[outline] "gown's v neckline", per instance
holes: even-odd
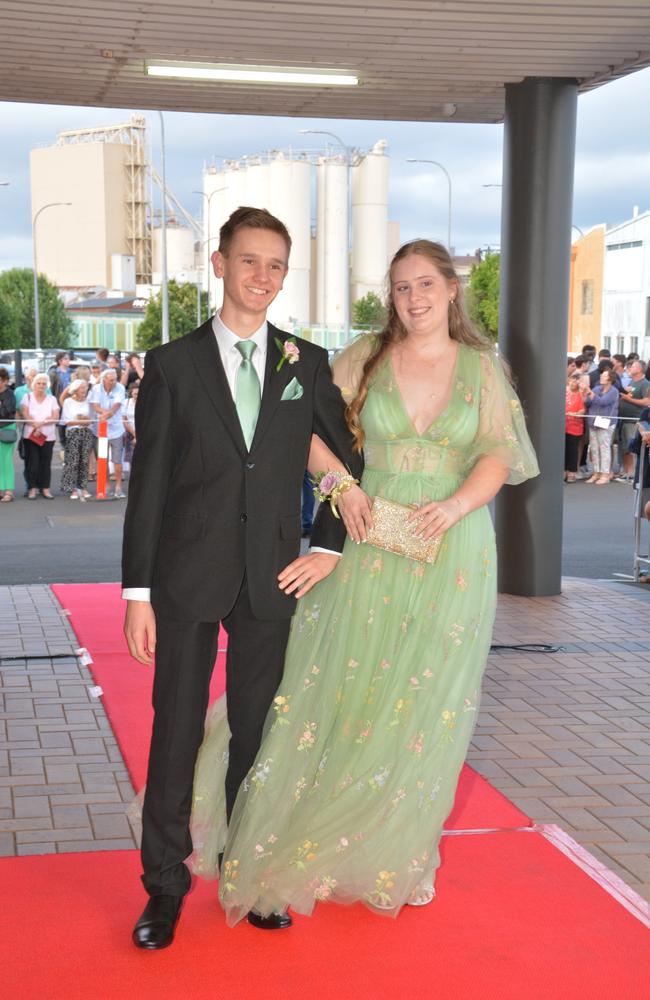
[[[424,437],[431,429],[447,412],[452,404],[454,392],[454,386],[457,379],[457,375],[462,346],[461,342],[458,342],[455,359],[453,365],[445,403],[439,413],[424,427],[422,431],[419,431],[408,411],[404,399],[397,377],[392,354],[388,357],[392,379],[396,387],[398,397],[401,408],[408,421],[411,428],[419,439]]]

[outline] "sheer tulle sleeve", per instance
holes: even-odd
[[[481,381],[479,411],[479,427],[473,444],[472,457],[474,461],[486,455],[494,457],[505,463],[509,469],[508,484],[515,485],[540,474],[537,459],[529,437],[521,404],[496,354],[487,351],[480,354],[480,365]]]
[[[345,403],[349,404],[356,396],[365,362],[372,352],[375,345],[375,334],[363,334],[351,342],[341,353],[337,355],[332,364],[333,380],[340,389]]]

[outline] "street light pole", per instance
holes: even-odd
[[[36,237],[36,223],[38,218],[42,212],[51,207],[70,206],[71,202],[58,202],[54,203],[49,203],[43,206],[35,213],[32,224],[33,250],[33,271],[34,293],[35,344],[35,349],[41,349],[39,297],[38,286],[37,252]]]
[[[345,287],[346,291],[343,306],[343,324],[346,335],[349,335],[351,311],[350,296],[350,252],[351,200],[351,160],[350,149],[337,134],[327,130],[307,129],[299,129],[300,134],[308,134],[325,135],[334,139],[343,148],[347,172],[346,226],[347,242],[346,277]],[[327,183],[325,175],[325,186]],[[325,233],[322,238],[325,239]]]
[[[408,158],[406,162],[415,163],[424,163],[436,166],[443,171],[446,177],[448,185],[448,227],[447,248],[450,255],[452,254],[451,233],[452,205],[452,182],[451,177],[448,171],[440,162],[429,159],[424,159]]]
[[[162,273],[161,277],[162,319],[162,344],[169,344],[169,309],[168,290],[167,257],[166,214],[166,179],[165,156],[165,137],[164,120],[162,112],[158,110],[161,132],[161,161],[162,195],[161,230],[161,253]]]
[[[227,186],[223,186],[215,189],[209,194],[203,191],[195,190],[192,193],[200,194],[207,202],[207,239],[202,242],[201,246],[209,246],[211,239],[210,233],[211,221],[210,203],[213,196],[217,193],[227,190]],[[210,310],[210,276],[211,274],[209,253],[208,256],[208,262],[206,266],[206,284],[208,313]]]

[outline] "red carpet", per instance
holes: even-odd
[[[0,966],[0,994],[8,1000],[187,1000],[493,1000],[645,1000],[650,994],[650,939],[645,928],[537,833],[516,832],[445,838],[437,901],[425,909],[406,909],[396,921],[371,914],[362,907],[320,906],[311,919],[297,918],[293,929],[269,935],[242,924],[230,931],[225,925],[211,884],[203,883],[188,897],[173,948],[159,953],[139,953],[129,941],[132,922],[142,905],[143,894],[138,884],[139,863],[135,851],[0,860],[3,893],[3,960]]]
[[[62,606],[71,612],[70,620],[81,645],[86,647],[93,659],[91,670],[96,682],[103,690],[103,703],[135,787],[140,789],[145,781],[152,713],[150,701],[152,670],[134,661],[128,654],[122,631],[124,606],[118,584],[54,584],[52,589]],[[446,824],[446,829],[511,829],[532,825],[527,816],[469,767],[464,767],[460,780],[454,808]],[[225,681],[225,655],[219,653],[210,693],[214,698],[223,692]],[[225,649],[227,638],[222,629],[218,646]]]

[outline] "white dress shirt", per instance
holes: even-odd
[[[241,339],[226,326],[221,319],[219,311],[213,316],[212,325],[220,355],[230,390],[234,401],[236,393],[236,378],[238,369],[243,359],[236,346]],[[260,391],[263,392],[268,338],[268,328],[266,320],[255,333],[248,338],[256,343],[257,348],[253,353],[251,360],[258,376],[260,384]],[[150,601],[150,588],[123,588],[121,597],[126,600]],[[324,552],[340,557],[342,553],[319,547],[311,547],[309,552]]]

